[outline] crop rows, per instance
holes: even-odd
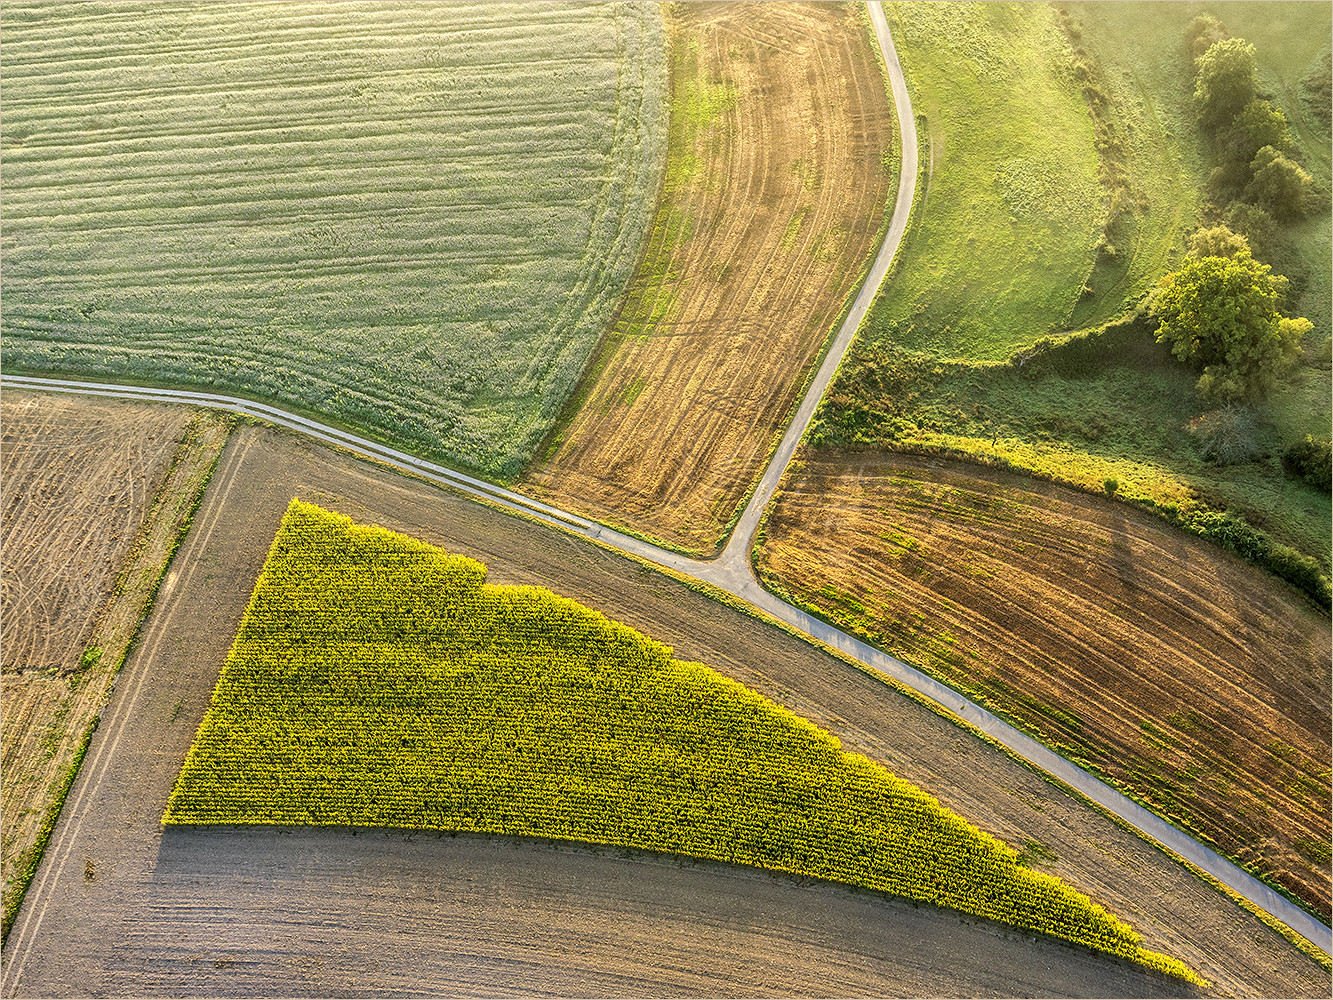
[[[234,391],[331,417],[489,474],[514,475],[552,422],[618,302],[642,239],[662,165],[664,64],[661,20],[656,5],[406,4],[4,5],[3,147],[4,367]]]
[[[1055,878],[1020,866],[1013,850],[944,809],[937,801],[864,757],[843,752],[835,737],[705,666],[672,659],[671,649],[548,590],[486,585],[483,565],[293,500],[265,565],[203,722],[174,790],[163,822],[171,824],[235,823],[385,826],[529,835],[638,847],[735,862],[869,887],[1006,921],[1184,974],[1183,965],[1139,950],[1137,933]]]

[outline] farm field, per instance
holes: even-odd
[[[1283,473],[1282,450],[1308,434],[1327,437],[1331,413],[1327,345],[1330,259],[1326,208],[1286,227],[1264,254],[1293,279],[1291,309],[1313,321],[1300,362],[1280,390],[1254,409],[1254,460],[1222,468],[1209,458],[1187,425],[1208,407],[1194,395],[1195,374],[1152,343],[1151,329],[1102,324],[1132,309],[1159,277],[1180,265],[1190,229],[1221,220],[1203,194],[1212,156],[1194,121],[1192,72],[1184,46],[1185,29],[1204,8],[1186,4],[1074,4],[1062,15],[1042,5],[894,5],[902,62],[930,128],[935,163],[894,280],[886,287],[828,394],[810,439],[816,443],[965,454],[1099,491],[1105,479],[1117,479],[1122,496],[1158,507],[1170,518],[1226,512],[1314,561],[1327,578],[1333,525],[1327,494]],[[1215,13],[1256,46],[1261,88],[1281,104],[1315,186],[1329,189],[1328,126],[1311,113],[1307,82],[1325,66],[1331,14],[1323,4],[1228,4]],[[1006,140],[1038,144],[1029,159],[1056,158],[1067,167],[1084,162],[1083,181],[1060,181],[1061,190],[1080,191],[1093,182],[1097,212],[1053,215],[1069,198],[1049,199],[1034,173],[1023,186],[1005,167]],[[1008,85],[994,54],[1015,48],[1046,66],[1046,86],[1082,124],[1051,130],[1052,116]],[[1055,271],[1050,236],[1022,230],[1026,213],[1044,212],[1060,247],[1081,248],[1083,264]],[[1014,253],[983,252],[986,239],[1013,241]],[[1063,344],[1064,333],[1081,328],[1093,336]],[[1078,74],[1087,75],[1088,102],[1079,94]],[[1095,133],[1103,153],[1087,162]],[[1020,33],[1022,18],[1041,24]],[[978,71],[956,73],[958,60]],[[998,101],[1007,112],[986,113]]]
[[[770,514],[756,562],[767,585],[1014,719],[1072,759],[1095,767],[1172,819],[1329,916],[1330,771],[1330,634],[1326,617],[1298,594],[1237,559],[1166,525],[1150,513],[1008,472],[919,456],[825,450],[793,467]]]
[[[617,315],[543,453],[524,478],[523,489],[555,504],[697,553],[711,554],[723,539],[773,447],[835,323],[876,251],[897,179],[893,162],[893,110],[865,13],[852,5],[800,3],[675,5],[669,13],[671,118],[665,179],[641,258]]]
[[[106,6],[5,3],[3,11],[3,219],[4,370],[235,392],[321,416],[453,465],[501,478],[517,475],[554,421],[625,290],[660,182],[665,135],[662,25],[657,5],[589,5],[315,3]]]
[[[0,450],[0,501],[4,563],[0,639],[4,667],[0,680],[0,780],[3,784],[2,836],[5,934],[21,900],[86,739],[162,575],[163,568],[225,442],[230,425],[220,417],[187,409],[110,401],[89,402],[6,389],[0,407],[3,441]]]
[[[484,564],[294,499],[281,523],[200,727],[162,817],[165,826],[246,824],[374,827],[513,834],[637,848],[746,865],[885,891],[1061,937],[1195,982],[1198,978],[1172,957],[1144,951],[1129,926],[1057,880],[1021,864],[1018,854],[862,755],[845,753],[831,735],[706,666],[674,659],[670,648],[547,589],[487,584]]]
[[[33,886],[43,914],[41,948],[27,947],[27,904],[6,947],[6,991],[47,995],[100,982],[108,994],[143,993],[132,983],[171,981],[170,991],[210,995],[253,992],[266,976],[299,974],[318,993],[355,979],[362,993],[394,981],[398,915],[414,928],[417,961],[480,984],[516,972],[516,955],[533,982],[598,982],[584,992],[635,992],[569,963],[583,939],[616,944],[623,961],[608,976],[653,975],[675,993],[692,987],[698,969],[747,993],[791,992],[768,972],[725,958],[727,943],[787,951],[791,940],[832,941],[828,964],[805,973],[807,956],[792,956],[792,983],[823,974],[852,993],[965,993],[968,969],[1000,994],[1075,993],[1151,995],[1163,987],[1081,973],[1087,952],[1029,950],[1011,962],[984,947],[951,915],[936,937],[892,907],[854,914],[830,908],[832,925],[854,926],[868,950],[851,957],[811,914],[831,905],[823,895],[779,898],[695,885],[676,906],[636,908],[608,898],[610,880],[669,895],[652,865],[585,880],[588,895],[562,896],[570,936],[527,937],[521,918],[541,919],[542,896],[524,896],[526,882],[507,879],[501,893],[472,893],[486,882],[465,856],[435,853],[463,842],[398,834],[373,844],[344,830],[213,833],[192,840],[160,827],[161,814],[279,522],[293,495],[483,561],[494,583],[546,586],[672,645],[677,657],[706,662],[839,737],[845,750],[866,754],[1028,856],[1033,864],[1090,894],[1144,932],[1144,946],[1177,955],[1211,981],[1217,994],[1318,995],[1328,975],[1275,932],[1141,841],[950,723],[840,661],[613,553],[273,431],[243,425],[233,435],[179,557],[182,576],[154,609],[91,747],[89,757],[55,839],[67,861]],[[927,970],[941,941],[960,943],[956,970]],[[270,947],[256,949],[235,933],[241,908]],[[455,919],[450,900],[495,900],[495,909]],[[346,925],[333,912],[368,897],[366,916]],[[476,917],[491,942],[479,947],[460,923]],[[908,941],[919,935],[912,954],[873,941]],[[607,933],[606,907],[630,914]],[[239,850],[260,874],[252,878],[234,864]],[[517,854],[518,871],[541,866]],[[83,877],[87,858],[95,861],[96,879]],[[695,901],[712,899],[716,908],[694,909]],[[476,957],[450,964],[450,953]]]

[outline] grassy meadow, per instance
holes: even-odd
[[[343,3],[128,5],[6,3],[0,12],[3,52],[3,362],[5,370],[196,387],[263,399],[355,427],[438,459],[502,478],[516,475],[551,425],[621,297],[649,220],[662,169],[665,137],[663,28],[656,5],[405,4]]]
[[[904,349],[978,360],[997,360],[1038,335],[1065,328],[1092,260],[1104,214],[1091,124],[1080,93],[1060,67],[1065,44],[1052,9],[1046,4],[939,4],[926,2],[888,4],[892,30],[917,115],[923,167],[913,219],[894,278],[886,284],[863,328],[862,337],[889,340]]]
[[[1098,492],[1112,479],[1120,496],[1152,506],[1179,521],[1229,514],[1316,562],[1327,577],[1333,521],[1327,494],[1283,473],[1281,452],[1306,434],[1327,437],[1331,419],[1329,369],[1329,216],[1326,203],[1285,230],[1277,258],[1293,280],[1288,310],[1315,323],[1285,384],[1255,410],[1256,460],[1221,467],[1206,456],[1187,424],[1209,407],[1193,391],[1197,375],[1152,343],[1151,330],[1111,322],[1133,311],[1158,278],[1181,264],[1189,232],[1210,218],[1205,188],[1212,155],[1194,120],[1192,68],[1184,33],[1194,17],[1209,10],[1257,48],[1260,87],[1287,113],[1300,158],[1324,193],[1330,186],[1328,125],[1312,112],[1306,84],[1329,52],[1330,10],[1322,4],[1075,3],[1048,5],[892,4],[896,37],[932,160],[896,276],[883,290],[817,416],[811,442],[949,452],[1021,469]],[[1025,162],[1059,164],[1049,181],[1010,170],[1019,141],[1028,143]],[[1065,345],[1069,331],[1088,331]]]
[[[677,661],[669,648],[548,590],[486,584],[482,564],[294,500],[277,535],[163,819],[166,824],[237,823],[384,826],[526,835],[653,849],[840,881],[922,900],[1049,933],[1198,981],[1180,962],[1139,948],[1139,934],[1054,877],[1025,867],[1013,849],[970,825],[926,794],[863,756],[844,752],[833,736],[702,664]]]

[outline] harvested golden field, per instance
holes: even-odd
[[[1330,907],[1330,631],[1328,619],[1291,588],[1240,560],[1127,505],[999,470],[915,456],[824,451],[793,465],[769,519],[758,562],[765,583],[1020,722],[1077,761],[1095,767],[1167,816],[1317,908],[1327,920]]]
[[[671,117],[666,172],[652,230],[615,322],[599,347],[546,451],[529,473],[524,488],[563,507],[706,554],[715,550],[772,448],[808,372],[874,252],[894,182],[890,170],[893,114],[871,32],[855,5],[812,3],[705,3],[676,5],[669,16]]]
[[[2,681],[0,695],[5,725],[0,730],[0,776],[4,789],[2,821],[5,928],[9,924],[81,752],[80,747],[103,702],[174,547],[227,437],[229,422],[219,415],[192,409],[6,390],[0,416],[4,428],[2,457],[3,549]]]

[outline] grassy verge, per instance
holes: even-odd
[[[1241,466],[1219,466],[1207,459],[1186,427],[1197,410],[1192,391],[1194,375],[1172,363],[1145,323],[1131,317],[1088,333],[1035,345],[997,365],[947,361],[878,344],[858,345],[849,357],[851,374],[831,388],[811,428],[811,445],[876,446],[949,455],[1017,470],[1100,494],[1112,479],[1117,497],[1153,510],[1188,531],[1215,542],[1288,580],[1327,609],[1329,605],[1330,538],[1333,534],[1333,514],[1327,494],[1283,472],[1280,452],[1298,433],[1327,433],[1329,409],[1313,401],[1303,411],[1269,412],[1256,428],[1260,457]],[[1297,375],[1311,392],[1327,391],[1327,369],[1306,364]]]
[[[1187,530],[1218,542],[1289,580],[1327,607],[1333,521],[1327,495],[1283,473],[1279,455],[1306,435],[1327,436],[1332,413],[1327,356],[1330,257],[1328,212],[1315,212],[1281,237],[1295,282],[1292,306],[1316,323],[1297,369],[1256,414],[1255,460],[1223,467],[1210,462],[1187,426],[1205,408],[1192,391],[1195,374],[1176,363],[1130,316],[1144,293],[1182,258],[1185,234],[1199,221],[1210,154],[1194,123],[1192,70],[1183,35],[1196,10],[1183,4],[1070,4],[893,6],[900,51],[923,117],[928,177],[898,273],[877,302],[812,427],[811,443],[938,452],[1017,469],[1096,492],[1112,481],[1118,496],[1151,507]],[[1317,4],[1281,6],[1230,5],[1218,11],[1232,32],[1256,43],[1262,89],[1285,109],[1303,161],[1325,190],[1329,185],[1329,125],[1312,112],[1306,82],[1328,50],[1328,10]],[[1070,174],[1057,185],[1008,169],[1020,137],[1030,162],[1059,161]],[[1069,197],[1095,186],[1096,212],[1071,212]],[[1062,249],[1054,256],[1037,251],[1044,239]],[[1019,88],[1010,77],[1024,66],[1026,82]]]
[[[1016,852],[941,808],[936,801],[862,756],[845,753],[829,734],[706,667],[673,660],[668,648],[544,589],[485,585],[483,566],[382,529],[355,527],[349,519],[294,501],[278,533],[206,716],[170,799],[164,823],[295,823],[439,829],[529,835],[662,850],[839,881],[920,899],[1049,933],[1198,982],[1183,964],[1139,948],[1137,933],[1055,879],[1019,865]]]
[[[878,298],[861,334],[946,356],[998,358],[1033,334],[1064,328],[1091,263],[1105,213],[1090,122],[1077,88],[1055,66],[1065,46],[1051,9],[1042,4],[890,4],[895,43],[912,88],[914,107],[926,124],[920,139],[927,180],[918,195],[920,217],[903,246],[904,266]],[[978,299],[989,304],[983,316],[970,307]]]

